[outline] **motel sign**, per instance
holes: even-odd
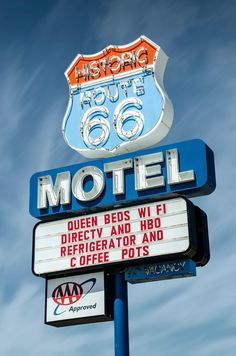
[[[144,35],[132,42],[123,46],[109,46],[97,53],[90,55],[78,54],[69,66],[65,73],[69,88],[69,101],[62,123],[62,134],[67,145],[78,153],[93,160],[58,168],[45,167],[44,171],[34,173],[30,180],[30,214],[39,220],[33,230],[33,247],[32,270],[35,275],[46,279],[45,303],[45,323],[54,326],[63,326],[93,322],[114,320],[116,356],[129,356],[128,340],[127,283],[139,283],[192,276],[196,276],[196,267],[207,265],[210,256],[207,215],[188,198],[211,194],[215,188],[214,154],[210,147],[199,138],[158,147],[159,142],[166,137],[173,124],[173,105],[164,88],[163,79],[168,57],[160,47]]]

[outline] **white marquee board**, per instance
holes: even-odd
[[[188,202],[183,197],[177,197],[160,201],[113,210],[107,211],[60,220],[50,222],[40,223],[35,226],[34,233],[34,245],[33,268],[34,273],[38,275],[46,275],[52,273],[58,273],[62,271],[72,271],[76,269],[83,269],[96,266],[110,265],[117,263],[136,261],[141,260],[147,262],[147,259],[162,256],[185,253],[191,256],[191,237],[189,223]]]

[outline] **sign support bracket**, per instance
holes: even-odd
[[[114,310],[114,327],[115,349],[115,356],[129,356],[129,337],[128,314],[128,299],[127,286],[127,282],[124,277],[124,273],[116,273],[115,278],[115,287]]]

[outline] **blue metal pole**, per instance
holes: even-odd
[[[117,273],[115,276],[115,289],[114,312],[114,327],[115,349],[115,356],[129,356],[129,339],[128,316],[128,303],[127,286],[127,282],[124,278],[124,273]]]

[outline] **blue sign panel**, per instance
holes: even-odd
[[[139,200],[155,199],[162,194],[171,195],[175,193],[191,197],[209,194],[215,189],[215,181],[214,158],[212,150],[200,139],[187,141],[132,153],[126,155],[86,162],[70,166],[36,173],[31,177],[30,186],[30,214],[41,219],[63,216],[87,209],[120,206]]]
[[[188,277],[192,276],[196,276],[196,264],[190,259],[180,259],[182,260],[166,261],[160,262],[152,264],[147,264],[139,266],[133,267],[129,267],[125,273],[125,280],[133,284],[138,283],[170,279]]]
[[[163,108],[163,100],[161,94],[156,87],[154,78],[152,72],[148,73],[144,72],[136,79],[138,75],[131,75],[124,78],[130,83],[127,88],[127,92],[121,89],[123,78],[114,83],[113,77],[104,85],[97,89],[97,84],[86,87],[86,90],[80,92],[78,91],[74,92],[70,107],[67,111],[69,116],[64,119],[64,133],[66,141],[70,143],[70,146],[82,153],[87,152],[89,147],[90,148],[96,145],[97,150],[102,146],[106,148],[105,152],[111,152],[121,145],[127,144],[129,129],[133,128],[134,124],[127,123],[126,131],[119,129],[119,121],[116,125],[109,121],[114,117],[119,117],[129,110],[136,110],[136,124],[133,136],[130,138],[134,139],[146,135],[153,130],[159,121]],[[103,116],[93,123],[105,132],[99,142],[97,137],[89,137],[89,131],[84,129],[84,126],[89,124],[97,116]],[[102,102],[100,98],[99,105],[91,108],[90,98],[95,90],[96,96],[102,96]],[[116,93],[117,98],[111,100],[107,100],[106,87],[112,92]],[[132,83],[136,81],[142,90],[133,89]],[[152,117],[152,120],[144,120],[145,117],[148,118]],[[128,143],[132,145],[132,139]],[[116,103],[122,102],[120,106]],[[82,129],[83,136],[80,134]],[[118,132],[114,129],[117,127]],[[135,90],[135,94],[131,95]],[[89,92],[89,98],[87,98]]]

